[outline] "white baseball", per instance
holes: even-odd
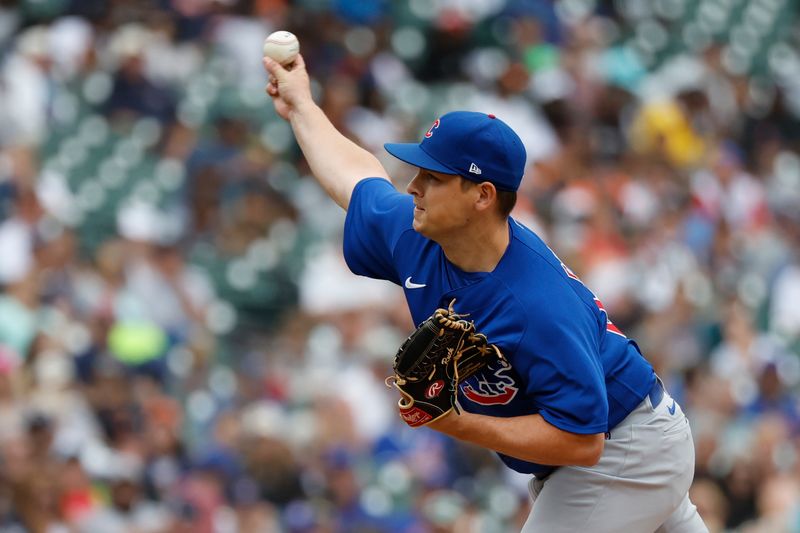
[[[283,65],[287,65],[293,62],[299,52],[299,43],[297,38],[293,33],[286,31],[276,31],[271,34],[265,39],[263,47],[263,54]]]

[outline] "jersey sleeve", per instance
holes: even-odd
[[[413,229],[413,201],[411,196],[399,193],[389,181],[381,178],[368,178],[357,184],[351,197],[345,221],[343,250],[346,263],[353,273],[373,278],[387,280],[399,284],[400,282],[393,260],[393,252],[398,241],[403,232]]]
[[[534,315],[521,341],[512,363],[517,372],[525,378],[527,395],[533,399],[540,415],[549,423],[563,430],[580,434],[593,434],[607,431],[609,410],[603,369],[599,357],[598,338],[591,333],[598,328],[590,312],[580,308],[583,304],[577,302],[577,307],[549,301],[548,312]]]

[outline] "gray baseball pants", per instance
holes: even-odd
[[[694,446],[688,421],[680,407],[665,391],[662,399],[654,409],[649,396],[610,433],[599,463],[591,467],[560,467],[544,480],[533,478],[529,484],[533,507],[521,533],[572,533],[580,531],[619,533],[697,533],[708,531],[688,495],[694,472]]]

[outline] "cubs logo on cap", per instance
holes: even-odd
[[[505,122],[490,114],[466,111],[456,111],[444,115],[437,119],[425,133],[420,143],[388,143],[383,146],[393,156],[409,164],[432,171],[457,175],[474,182],[490,181],[498,190],[517,191],[524,172],[527,156],[521,139]]]
[[[437,119],[424,135],[426,138],[430,138],[432,135],[434,130],[438,127],[440,123],[440,119]]]

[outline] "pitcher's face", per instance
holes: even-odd
[[[418,232],[426,237],[435,241],[447,237],[451,237],[468,225],[474,214],[474,206],[476,198],[476,192],[473,187],[466,188],[462,186],[462,177],[457,175],[440,173],[421,168],[406,189],[413,196],[415,205],[413,227]]]

